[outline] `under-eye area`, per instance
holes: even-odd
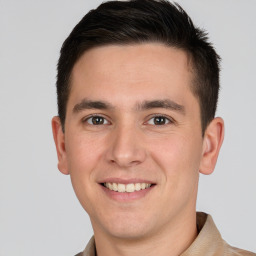
[[[146,183],[132,183],[128,184],[116,183],[112,183],[106,182],[108,183],[101,183],[101,185],[105,187],[112,191],[124,193],[125,192],[131,193],[134,192],[147,189],[155,185],[156,184]]]

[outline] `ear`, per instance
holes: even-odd
[[[224,137],[224,122],[222,118],[218,117],[216,119],[215,117],[207,127],[204,135],[203,144],[203,148],[202,157],[200,165],[200,170],[199,168],[200,173],[207,175],[211,174],[214,170],[217,160],[218,156]]]
[[[62,129],[60,118],[57,116],[56,116],[52,118],[52,130],[56,148],[57,152],[58,160],[58,167],[59,171],[66,175],[69,174],[68,169],[66,153],[65,144],[65,135]]]

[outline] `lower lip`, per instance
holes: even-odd
[[[156,185],[152,185],[151,187],[137,191],[131,192],[119,192],[113,191],[101,185],[100,185],[107,196],[114,200],[119,201],[130,201],[140,199],[145,197],[155,186]]]

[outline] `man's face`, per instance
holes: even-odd
[[[60,171],[70,174],[74,189],[80,202],[89,215],[95,232],[102,232],[112,236],[126,238],[137,238],[149,236],[183,221],[195,211],[199,170],[203,152],[203,141],[201,130],[199,103],[191,91],[192,75],[186,54],[180,50],[159,44],[148,43],[139,45],[119,46],[106,46],[93,49],[85,53],[74,66],[71,82],[72,86],[67,106],[63,151],[64,156],[59,165]]]

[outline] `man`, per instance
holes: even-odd
[[[105,3],[88,13],[77,25],[63,44],[58,65],[57,87],[59,116],[52,119],[52,126],[59,160],[58,167],[62,173],[69,174],[77,197],[90,218],[94,232],[94,236],[80,255],[96,255],[100,256],[133,255],[256,255],[249,252],[231,247],[222,239],[210,215],[195,212],[199,173],[208,174],[213,172],[224,135],[224,123],[222,119],[215,116],[219,87],[219,58],[203,31],[195,27],[190,19],[182,8],[166,1],[146,0],[133,1],[113,1]]]

